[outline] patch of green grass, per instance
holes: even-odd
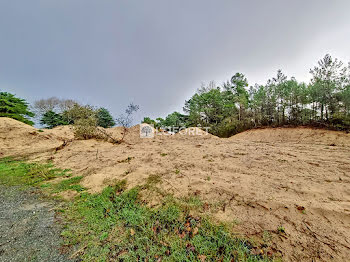
[[[79,257],[84,261],[198,261],[202,258],[206,258],[206,261],[269,261],[269,259],[260,255],[251,254],[252,245],[247,241],[234,237],[224,225],[218,225],[212,222],[209,218],[190,215],[190,209],[179,200],[173,197],[165,197],[161,206],[156,208],[147,207],[142,199],[142,187],[136,187],[125,191],[125,182],[121,182],[114,186],[106,187],[101,194],[93,194],[83,193],[71,204],[64,214],[69,222],[62,234],[65,240],[65,245],[72,246],[79,245]],[[200,205],[199,200],[192,199],[195,205]]]
[[[182,205],[188,206],[190,208],[201,208],[203,207],[203,203],[201,199],[198,196],[192,195],[191,196],[183,198],[182,200],[181,198]]]
[[[60,177],[65,177],[69,176],[66,170],[62,170],[54,168],[52,164],[26,163],[28,162],[13,160],[9,158],[2,158],[0,161],[0,184],[4,185],[13,186],[17,185],[26,186],[36,186],[45,181],[48,181]]]
[[[43,189],[49,189],[51,193],[56,193],[68,190],[74,190],[78,192],[85,190],[79,183],[83,177],[81,176],[71,177],[70,169],[65,169],[63,170],[55,168],[52,164],[29,163],[24,161],[20,161],[12,160],[8,158],[0,159],[0,184],[4,185],[13,186],[39,186]],[[60,177],[64,179],[58,183],[50,183],[50,181],[54,179]]]
[[[63,180],[56,184],[51,185],[52,191],[54,193],[56,193],[68,190],[74,190],[78,192],[85,190],[85,188],[80,185],[79,184],[79,183],[83,177],[81,176],[76,176],[71,178]]]

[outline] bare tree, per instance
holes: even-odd
[[[139,106],[132,103],[130,103],[125,111],[125,114],[120,115],[116,120],[116,123],[121,126],[123,127],[123,135],[121,141],[123,141],[128,131],[128,129],[131,125],[133,120],[132,115],[139,110]]]
[[[79,103],[74,100],[70,99],[61,99],[59,105],[58,103],[58,108],[60,112],[63,112],[71,109],[76,105]]]
[[[62,113],[71,109],[76,105],[80,104],[79,103],[71,99],[60,99],[56,97],[49,97],[51,98],[42,99],[35,101],[31,109],[35,112],[36,116],[40,119],[42,115],[49,111],[52,111],[56,113]]]
[[[33,107],[37,113],[38,114],[40,115],[43,114],[48,111],[56,111],[57,108],[59,103],[60,103],[60,99],[59,99],[56,97],[49,97],[51,98],[43,99],[42,99],[35,101]]]

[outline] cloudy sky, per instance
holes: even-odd
[[[214,80],[219,84],[238,71],[246,75],[250,84],[264,83],[280,68],[289,76],[294,76],[301,81],[308,81],[310,68],[327,53],[346,62],[350,61],[350,1],[308,0],[264,0],[215,0],[119,0],[0,0],[0,90],[11,92],[31,102],[52,96],[75,99],[81,102],[106,107],[115,115],[121,113],[130,101],[139,104],[141,109],[136,120],[144,116],[159,117],[176,110],[181,111],[184,103],[202,83]]]

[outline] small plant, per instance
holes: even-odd
[[[281,225],[279,227],[278,225],[277,232],[280,233],[285,233],[286,232],[284,227]]]
[[[147,179],[147,180],[146,184],[150,185],[154,185],[162,182],[160,175],[154,174],[152,175],[150,175]]]
[[[167,153],[161,153],[160,155],[163,157],[167,156]]]
[[[271,234],[269,234],[271,233],[265,230],[263,233],[263,239],[264,243],[268,243],[267,244],[271,242],[272,238]]]
[[[135,157],[129,157],[131,156],[127,157],[126,159],[117,161],[119,163],[130,163],[130,161]]]
[[[178,169],[176,169],[175,172],[175,174],[180,174],[180,170]]]

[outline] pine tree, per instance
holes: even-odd
[[[96,117],[97,115],[97,124],[102,127],[107,128],[111,127],[115,125],[115,122],[109,111],[105,108],[100,108],[97,112]]]
[[[47,126],[49,128],[51,128],[62,125],[66,125],[68,123],[64,121],[62,115],[59,114],[54,112],[55,111],[50,110],[43,114],[42,119],[41,117],[40,123]]]
[[[30,112],[28,109],[28,103],[23,99],[15,97],[16,96],[12,94],[7,92],[0,92],[0,117],[7,117],[12,118],[30,125],[31,125],[35,124],[30,120],[29,121],[28,117],[34,117],[34,113]]]

